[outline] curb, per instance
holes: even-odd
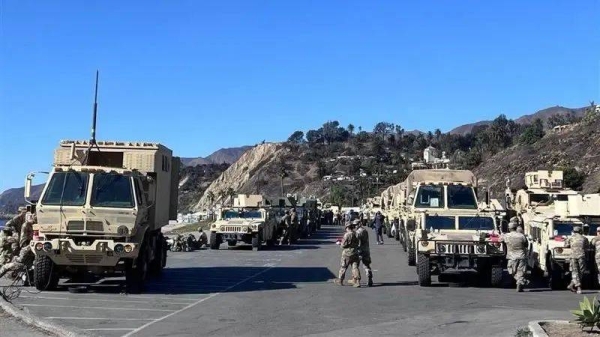
[[[567,324],[570,321],[562,320],[542,320],[540,321],[533,321],[529,322],[528,327],[529,329],[532,333],[533,337],[548,337],[548,336],[545,331],[541,326],[540,323],[544,322],[561,323]]]
[[[35,316],[24,310],[17,308],[16,306],[0,297],[0,308],[14,317],[21,320],[27,324],[59,337],[96,337],[94,335],[76,328],[66,328],[58,324],[44,320]]]

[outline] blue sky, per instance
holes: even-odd
[[[4,126],[0,138],[0,190],[21,185],[28,171],[50,169],[53,151],[60,139],[88,139],[92,107],[94,72],[100,68],[98,139],[161,141],[181,156],[204,156],[222,147],[249,145],[265,140],[284,140],[294,131],[316,128],[328,119],[369,129],[379,121],[390,121],[411,129],[448,131],[456,125],[495,117],[502,112],[512,118],[554,105],[577,107],[587,105],[590,100],[600,101],[600,1],[404,1],[164,1],[160,2],[52,1],[1,0],[0,47],[0,125]]]

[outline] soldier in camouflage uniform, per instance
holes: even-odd
[[[299,221],[297,212],[295,208],[292,208],[289,219],[289,225],[288,229],[289,233],[288,245],[293,242],[295,242],[298,234],[298,231]]]
[[[3,265],[0,269],[0,278],[10,271],[16,272],[21,271],[25,271],[32,266],[35,258],[35,256],[31,249],[30,243],[33,239],[33,225],[36,221],[35,214],[33,216],[22,224],[21,228],[20,237],[18,242],[19,250],[19,255],[14,257],[10,262]]]
[[[353,287],[360,287],[360,272],[358,268],[358,265],[360,261],[358,251],[359,241],[354,230],[354,225],[348,222],[345,227],[346,231],[340,245],[343,250],[340,264],[340,268],[338,277],[335,281],[336,284],[342,286],[348,266],[352,265],[353,283]]]
[[[527,264],[526,259],[527,256],[528,242],[524,234],[520,233],[517,229],[518,223],[516,218],[512,218],[509,223],[508,227],[509,229],[509,233],[503,235],[501,240],[505,242],[507,249],[506,259],[508,260],[507,265],[508,273],[514,277],[516,282],[518,292],[522,292],[524,286],[528,283],[525,277]]]
[[[357,227],[356,233],[359,243],[359,247],[358,247],[360,259],[364,265],[365,269],[368,279],[368,286],[370,287],[373,285],[371,263],[371,259],[369,245],[369,240],[368,233],[367,229],[363,227],[363,224],[361,220],[355,220],[354,223]]]
[[[591,242],[592,246],[594,246],[595,250],[595,261],[598,272],[598,281],[600,284],[600,227],[598,227],[597,230],[596,237],[593,238]]]
[[[571,282],[568,287],[568,289],[581,295],[581,279],[586,267],[586,252],[589,246],[589,242],[587,238],[581,234],[582,230],[581,226],[575,226],[573,229],[573,235],[568,238],[565,242],[565,248],[571,248],[570,266],[571,276]]]
[[[0,234],[0,265],[10,262],[15,255],[18,254],[20,249],[19,244],[19,239],[23,224],[26,220],[27,211],[26,207],[18,207],[19,214],[8,221],[5,225]]]

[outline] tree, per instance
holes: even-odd
[[[323,141],[323,135],[321,131],[319,130],[309,130],[306,134],[306,138],[309,144],[309,145],[313,145],[319,143]]]
[[[584,114],[583,121],[585,123],[590,123],[596,120],[600,114],[600,106],[595,104],[595,102],[591,101],[589,106],[586,109]]]
[[[538,117],[535,122],[527,126],[524,131],[521,135],[520,140],[521,144],[525,144],[530,145],[535,143],[539,140],[544,136],[543,126],[543,122]]]
[[[317,163],[317,173],[320,179],[329,174],[329,171],[326,164],[323,160],[319,160]]]
[[[288,138],[287,142],[290,143],[298,145],[304,143],[304,133],[301,131],[296,131]]]
[[[219,200],[221,201],[222,205],[227,197],[227,190],[223,189],[218,192]]]
[[[215,199],[215,195],[212,191],[208,191],[206,196],[209,204],[211,207]]]
[[[583,185],[586,179],[586,175],[584,173],[580,172],[574,167],[568,167],[563,169],[563,177],[565,186],[574,190],[580,191],[583,187]]]
[[[381,137],[382,140],[385,140],[386,137],[393,132],[395,127],[394,124],[386,122],[380,122],[375,125],[375,126],[373,130],[373,133]]]
[[[439,141],[441,140],[442,134],[441,130],[438,128],[436,129],[435,129],[434,133],[436,141],[440,142]]]
[[[347,129],[351,136],[352,135],[353,135],[355,128],[353,124],[349,124],[347,128]]]
[[[233,202],[236,195],[237,194],[234,189],[230,187],[226,190],[226,194],[230,199],[230,203],[233,207]]]

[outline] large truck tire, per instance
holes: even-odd
[[[156,246],[155,247],[154,258],[151,262],[149,266],[150,273],[154,276],[160,276],[164,267],[166,264],[166,243],[161,232],[157,238]]]
[[[126,263],[126,287],[127,293],[136,294],[141,293],[144,289],[148,271],[148,264],[146,250],[146,245],[144,244],[140,250],[136,264],[137,264],[135,269],[133,265],[133,261]]]
[[[430,264],[429,257],[423,254],[419,254],[418,259],[417,271],[418,273],[418,282],[421,287],[426,287],[431,285],[431,269]]]
[[[408,243],[408,255],[407,261],[409,266],[415,266],[415,262],[416,254],[415,249],[412,244]]]
[[[492,265],[490,269],[490,283],[491,287],[500,287],[502,286],[503,276],[503,269],[501,265]]]
[[[210,233],[210,238],[209,242],[210,246],[210,249],[214,250],[218,250],[220,245],[220,241],[217,235],[217,233],[213,232]]]
[[[396,229],[395,234],[395,239],[396,241],[400,241],[400,227],[399,225]]]
[[[252,238],[252,250],[255,251],[261,250],[262,246],[261,248],[262,244],[261,235],[257,234],[254,234]]]
[[[237,245],[237,241],[235,240],[229,240],[228,242],[227,240],[228,247],[235,247]]]
[[[57,269],[54,263],[48,256],[38,256],[35,260],[34,273],[33,271],[34,277],[33,279],[35,288],[40,291],[53,290],[57,287],[59,280]]]
[[[550,269],[548,272],[548,285],[551,290],[563,290],[565,287],[565,283],[563,275],[563,271],[561,267],[557,264],[553,263],[549,263],[550,267]]]

